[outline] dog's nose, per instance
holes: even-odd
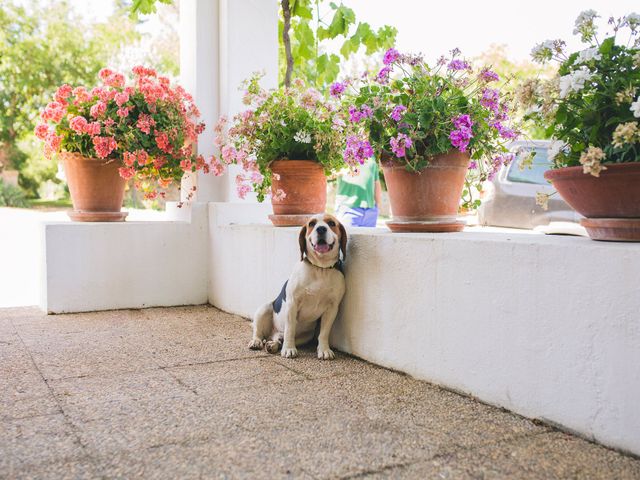
[[[318,226],[316,229],[317,233],[320,234],[325,234],[327,230],[327,227],[323,226]]]

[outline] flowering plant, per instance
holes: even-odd
[[[237,193],[242,199],[252,190],[256,192],[259,201],[263,201],[266,195],[283,198],[287,193],[281,191],[273,192],[271,186],[272,178],[271,163],[276,160],[286,159],[295,160],[314,160],[321,164],[328,175],[342,168],[342,152],[347,126],[334,102],[326,99],[315,89],[306,87],[301,79],[294,80],[292,87],[268,91],[259,86],[261,76],[256,74],[244,83],[246,90],[242,101],[251,108],[234,116],[230,126],[227,117],[221,117],[214,128],[217,135],[214,141],[220,152],[219,159],[214,156],[212,163],[214,174],[221,175],[230,163],[242,166],[243,173],[236,176]]]
[[[612,17],[608,22],[614,33],[600,42],[597,37],[596,12],[591,9],[581,13],[576,20],[574,33],[589,47],[569,54],[565,52],[565,42],[561,40],[544,41],[532,50],[533,59],[542,63],[552,60],[560,62],[558,75],[550,80],[531,79],[524,83],[519,93],[520,100],[531,109],[528,116],[548,125],[547,133],[559,141],[554,143],[549,152],[555,168],[583,165],[583,171],[597,177],[606,167],[606,163],[634,162],[639,160],[640,150],[640,132],[638,120],[640,113],[640,38],[636,38],[640,30],[640,15],[632,14],[616,19]],[[617,43],[618,32],[623,29],[628,29],[630,33],[627,45]]]
[[[190,95],[180,86],[172,87],[168,78],[159,75],[152,69],[138,66],[132,69],[134,79],[132,85],[126,85],[125,76],[109,69],[102,69],[99,74],[102,84],[88,91],[83,85],[75,88],[65,84],[58,89],[53,100],[41,113],[41,121],[35,128],[35,135],[44,141],[44,150],[47,157],[62,151],[77,153],[89,158],[107,159],[118,162],[122,165],[119,169],[120,176],[126,179],[134,178],[136,187],[145,191],[145,198],[152,199],[157,197],[157,186],[166,187],[174,180],[179,180],[185,172],[200,170],[207,172],[209,168],[203,157],[194,155],[193,146],[205,125],[194,120],[200,115]]]
[[[373,155],[405,165],[408,170],[419,171],[428,165],[431,157],[449,152],[453,148],[470,155],[470,173],[467,183],[479,184],[496,173],[500,166],[511,161],[514,155],[507,150],[507,144],[520,135],[509,120],[510,99],[495,86],[500,80],[498,75],[488,68],[475,69],[466,61],[459,57],[460,53],[456,48],[449,58],[441,57],[435,67],[430,67],[418,56],[404,55],[390,48],[383,57],[384,66],[374,78],[369,77],[361,84],[350,82],[356,93],[345,98],[351,123],[360,128],[360,135],[348,138],[344,158],[347,163],[353,165],[361,164],[365,158]],[[479,202],[465,196],[465,207],[477,206]],[[331,90],[345,90],[345,84],[334,84]]]

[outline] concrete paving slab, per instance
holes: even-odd
[[[179,403],[196,396],[193,392],[179,383],[176,379],[166,372],[160,369],[129,373],[104,376],[93,376],[49,381],[50,386],[61,407],[68,417],[75,421],[80,423],[120,416],[128,418],[143,415],[155,415],[166,407],[170,401]]]
[[[84,448],[69,423],[62,414],[47,415],[15,420],[3,420],[0,425],[0,478],[11,478],[19,472],[39,465],[58,460],[70,460],[81,457],[85,454]]]
[[[104,478],[103,473],[103,468],[97,463],[95,459],[87,457],[83,459],[68,461],[64,461],[48,462],[45,464],[27,467],[18,471],[13,472],[11,480],[90,480]]]
[[[295,363],[278,355],[273,355],[274,361],[281,364],[310,378],[322,378],[343,375],[361,374],[365,375],[372,374],[377,370],[386,370],[380,367],[349,356],[340,352],[336,352],[336,357],[333,361],[327,362],[318,361],[316,354],[316,344],[312,344],[300,350],[300,356],[295,359]]]
[[[61,413],[50,391],[40,373],[34,365],[29,353],[16,333],[2,337],[0,341],[0,420],[17,419],[41,415]]]
[[[292,382],[297,382],[305,380],[304,376],[292,370],[273,361],[267,356],[260,357],[192,365],[188,366],[167,368],[166,371],[172,375],[179,381],[199,395],[219,394],[221,390],[231,396],[235,395],[231,390],[242,389],[259,389],[271,385]]]
[[[428,478],[455,479],[505,479],[516,478],[526,480],[571,479],[606,479],[635,480],[640,478],[640,461],[611,451],[603,451],[600,446],[561,432],[546,432],[540,435],[528,436],[512,441],[489,445],[476,449],[469,449],[441,455],[425,462],[411,463],[390,468],[365,476],[371,479],[405,479]]]
[[[298,465],[290,464],[284,459],[265,441],[257,438],[235,435],[224,441],[189,442],[184,444],[163,446],[146,450],[143,457],[133,454],[116,455],[102,466],[101,472],[106,478],[189,479],[219,478],[224,479],[257,479],[261,478],[278,479],[312,480],[314,478],[302,470]]]
[[[640,460],[585,441],[466,397],[338,353],[336,361],[318,361],[313,344],[300,350],[300,358],[292,359],[247,350],[251,324],[240,318],[203,306],[116,311],[46,317],[28,308],[21,317],[20,309],[0,310],[0,322],[5,332],[0,344],[0,478],[484,478],[640,478]]]
[[[21,369],[10,375],[3,368],[0,372],[0,420],[8,420],[60,413],[60,410],[47,385],[38,372],[27,369]]]

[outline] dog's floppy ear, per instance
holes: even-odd
[[[300,254],[301,261],[304,260],[304,256],[307,252],[307,246],[306,239],[307,227],[305,224],[301,229],[299,234],[299,238]]]
[[[340,249],[342,253],[343,259],[344,260],[346,259],[347,239],[347,235],[346,230],[342,223],[339,222],[338,224],[340,231]]]

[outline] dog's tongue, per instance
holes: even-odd
[[[316,244],[315,246],[315,250],[320,253],[325,253],[329,252],[331,248],[329,244],[325,243],[320,243],[322,244]]]

